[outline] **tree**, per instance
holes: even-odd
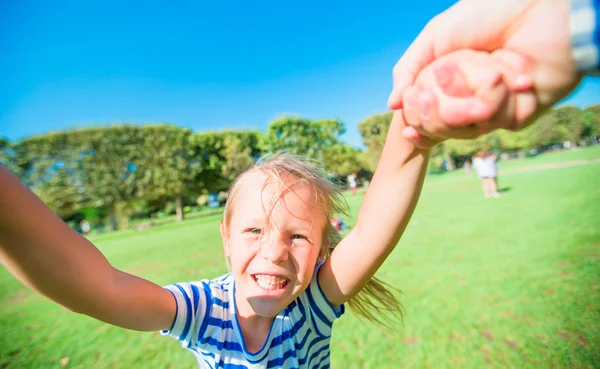
[[[221,154],[225,159],[221,166],[221,174],[224,180],[231,183],[236,178],[251,165],[254,161],[252,157],[252,147],[245,145],[241,138],[232,132],[223,136],[223,149],[221,150]]]
[[[329,173],[334,173],[337,175],[345,175],[356,172],[359,172],[362,167],[360,159],[361,150],[341,143],[337,143],[328,148],[323,151],[323,160],[325,167]]]
[[[18,142],[13,145],[13,154],[21,176],[21,180],[27,185],[55,212],[61,217],[66,218],[74,214],[81,205],[88,200],[82,181],[82,173],[78,153],[70,146],[67,133],[60,132],[30,137]]]
[[[110,223],[113,230],[118,229],[116,213],[118,203],[129,203],[140,198],[140,179],[145,174],[143,170],[137,170],[141,163],[148,159],[148,154],[143,150],[144,144],[143,131],[141,127],[130,125],[117,125],[108,127],[90,128],[72,131],[67,133],[68,144],[76,153],[81,164],[81,182],[87,195],[88,201],[83,205],[98,207],[105,206],[109,209]],[[153,160],[161,160],[165,158],[156,158]]]
[[[528,137],[529,147],[532,148],[545,147],[554,144],[562,143],[567,138],[567,128],[558,124],[558,119],[554,108],[539,117],[534,124],[527,128],[526,129],[526,133]]]
[[[357,125],[361,135],[363,144],[366,146],[369,154],[369,170],[370,168],[373,172],[377,166],[384,145],[388,130],[392,120],[393,112],[385,112],[387,113],[376,114],[366,118]]]
[[[22,174],[17,162],[18,160],[14,151],[12,143],[6,138],[0,137],[0,164],[16,175],[20,177]]]
[[[224,134],[216,132],[201,132],[193,135],[192,140],[192,147],[194,152],[194,156],[202,169],[195,177],[195,181],[199,189],[198,193],[214,193],[226,189],[230,183],[223,175],[224,172],[222,168],[226,161],[223,152],[225,145]]]
[[[264,153],[263,145],[267,142],[264,132],[249,130],[236,131],[228,130],[215,132],[206,132],[200,133],[195,136],[197,148],[203,164],[203,170],[197,181],[201,183],[205,192],[214,192],[227,190],[233,180],[251,165],[257,159]]]
[[[594,143],[596,143],[600,134],[600,104],[595,104],[584,109],[584,115],[586,119],[588,128],[588,137],[591,137]]]
[[[503,150],[511,151],[518,150],[525,148],[530,147],[527,132],[526,130],[520,130],[515,132],[506,130],[500,130],[495,132],[499,142],[500,146]]]
[[[577,107],[573,106],[564,106],[553,110],[553,114],[555,114],[558,125],[562,127],[565,139],[573,142],[574,144],[581,139],[588,127],[588,123],[583,111]]]
[[[338,120],[326,119],[314,121],[297,117],[282,117],[270,123],[267,130],[267,134],[265,138],[265,149],[272,152],[283,151],[292,154],[300,154],[313,159],[322,159],[323,151],[324,150],[339,142],[339,136],[345,132],[345,130],[342,122]]]
[[[200,160],[194,156],[191,138],[192,132],[177,126],[166,124],[157,125],[147,125],[140,128],[141,140],[139,150],[145,154],[136,159],[135,165],[140,174],[137,184],[139,188],[139,197],[148,200],[168,199],[175,200],[177,219],[179,221],[184,219],[182,196],[194,191],[194,180],[202,170]]]
[[[486,137],[482,136],[476,139],[451,139],[444,142],[443,144],[445,148],[450,155],[454,157],[468,157],[472,156],[482,150],[490,149],[490,145]]]

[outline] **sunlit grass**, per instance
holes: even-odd
[[[350,311],[335,323],[332,345],[332,368],[594,368],[600,361],[600,188],[600,163],[572,167],[534,171],[507,171],[501,178],[502,198],[484,199],[477,180],[460,173],[428,179],[417,209],[403,238],[379,272],[381,278],[403,291],[401,298],[406,310],[404,325],[385,330],[360,320]],[[23,287],[4,270],[0,271],[0,368],[58,368],[62,358],[69,358],[66,368],[196,368],[195,358],[175,341],[157,334],[125,331],[70,312]],[[94,240],[113,265],[162,285],[174,282],[212,278],[226,272],[219,236],[218,215],[160,227],[141,232],[103,235]],[[594,148],[547,156],[556,162],[600,157],[600,150]],[[348,197],[354,220],[362,199],[360,192],[356,198]],[[542,156],[529,160],[530,165],[544,164],[549,160]]]

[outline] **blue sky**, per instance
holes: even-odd
[[[429,19],[451,5],[453,1],[439,0],[412,3],[417,7],[409,11],[403,1],[302,1],[299,5],[281,1],[202,1],[198,0],[162,1],[24,1],[0,4],[0,135],[16,140],[35,134],[84,126],[117,123],[148,123],[167,122],[191,128],[196,131],[247,128],[264,130],[270,121],[283,114],[293,114],[312,119],[339,118],[345,123],[348,132],[342,138],[354,147],[361,144],[356,124],[369,115],[387,110],[386,101],[391,88],[391,68]],[[588,78],[566,101],[580,107],[600,102],[600,78]]]

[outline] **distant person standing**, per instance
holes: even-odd
[[[467,176],[471,176],[472,172],[472,165],[471,160],[467,159],[464,163],[463,165],[463,169],[465,173]]]
[[[356,179],[357,177],[355,173],[351,173],[347,178],[348,184],[350,188],[352,191],[352,196],[356,196],[357,184]]]
[[[495,154],[493,154],[490,150],[488,157],[486,159],[490,161],[489,166],[490,164],[493,169],[494,173],[494,177],[493,178],[496,191],[497,194],[498,192],[498,164],[499,156]]]
[[[86,220],[85,219],[81,221],[80,226],[81,230],[83,234],[87,234],[89,233],[91,229],[91,227],[90,223]]]
[[[495,180],[496,176],[496,162],[494,156],[487,151],[479,151],[473,159],[473,167],[475,170],[477,177],[480,179],[485,198],[495,197],[499,197]]]

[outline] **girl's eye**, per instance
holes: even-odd
[[[261,229],[257,228],[250,228],[245,231],[245,232],[250,233],[257,235],[260,235],[261,233]]]
[[[308,240],[308,238],[306,236],[298,234],[294,234],[292,237],[292,239],[301,239]]]

